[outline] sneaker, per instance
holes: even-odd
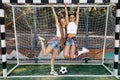
[[[82,49],[83,53],[88,53],[89,51],[87,48],[83,47]]]
[[[78,54],[79,57],[82,53],[83,55],[83,51],[79,51]]]
[[[51,71],[50,74],[53,75],[57,76],[59,74],[55,71]]]
[[[79,56],[84,53],[88,53],[90,51],[86,48],[84,47],[81,49],[83,50],[78,52],[78,56]]]
[[[38,36],[38,38],[40,41],[41,42],[42,42],[46,40],[42,37]]]

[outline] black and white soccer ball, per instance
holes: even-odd
[[[60,71],[62,74],[68,73],[67,72],[67,67],[61,66]]]

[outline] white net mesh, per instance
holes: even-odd
[[[18,45],[13,44],[15,47],[16,45],[18,49],[19,59],[21,64],[22,62],[29,63],[30,62],[34,63],[34,61],[37,62],[37,60],[41,63],[45,61],[45,64],[47,60],[49,63],[50,55],[48,57],[44,57],[40,51],[41,51],[41,47],[38,41],[38,36],[41,36],[45,38],[46,40],[47,41],[55,35],[56,27],[55,28],[55,23],[51,8],[47,7],[38,7],[37,5],[33,7],[14,7],[15,11],[15,15],[16,21],[15,19],[16,28],[16,32],[17,38],[15,38],[17,42]],[[68,62],[72,62],[72,64],[74,60],[80,62],[84,62],[84,60],[86,57],[90,60],[88,62],[96,63],[97,62],[102,62],[103,52],[105,37],[105,31],[107,31],[106,38],[105,50],[105,54],[110,51],[110,53],[113,49],[114,45],[114,26],[115,26],[113,21],[114,19],[114,17],[111,11],[109,11],[108,20],[108,22],[107,22],[106,22],[107,12],[107,8],[103,7],[98,7],[94,8],[94,7],[89,8],[85,7],[81,7],[80,10],[80,19],[79,24],[77,37],[78,39],[78,46],[80,50],[82,47],[86,47],[91,51],[86,55],[82,55],[78,58],[77,59],[73,59],[65,60],[63,57],[63,53],[61,53],[56,57],[57,61],[61,61],[61,63]],[[57,14],[58,14],[60,10],[64,10],[64,7],[55,7],[55,10]],[[71,9],[76,10],[76,7],[72,7],[74,8],[68,8],[69,10]],[[107,23],[107,29],[106,27],[106,23]],[[88,8],[88,13],[87,11]],[[7,45],[10,46],[12,45]]]

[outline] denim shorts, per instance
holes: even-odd
[[[73,39],[70,39],[66,41],[66,45],[75,45],[75,44]]]
[[[60,40],[58,39],[56,39],[47,44],[56,50],[59,50],[60,49],[59,44],[60,44]]]

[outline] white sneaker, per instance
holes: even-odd
[[[55,71],[51,71],[50,74],[53,75],[57,76],[59,74]]]
[[[82,53],[83,55],[83,51],[79,51],[78,54],[79,57]]]
[[[90,50],[84,47],[82,49],[83,53],[88,53],[89,51]]]
[[[89,52],[90,51],[86,48],[84,47],[81,49],[83,50],[78,52],[78,56],[79,56],[84,53],[84,54]]]
[[[46,40],[42,37],[38,36],[38,38],[40,41],[41,42],[42,42]]]

